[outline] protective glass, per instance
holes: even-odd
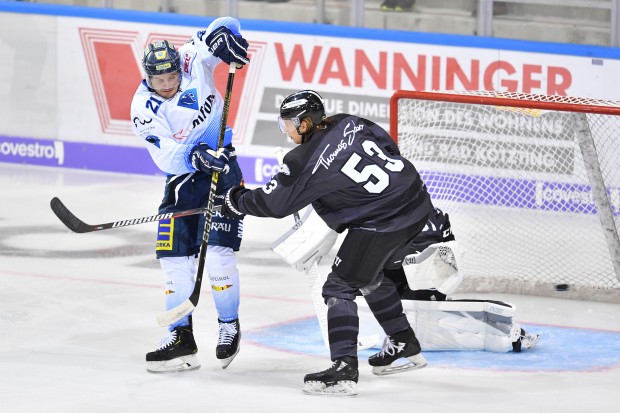
[[[282,133],[287,133],[287,130],[295,127],[295,122],[291,119],[283,119],[280,115],[278,118],[278,124],[279,128]]]
[[[155,90],[166,90],[173,89],[181,85],[181,76],[180,72],[172,72],[166,74],[147,76],[147,82],[148,86]]]

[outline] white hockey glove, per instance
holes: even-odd
[[[220,148],[217,152],[213,150],[206,144],[202,143],[194,146],[190,152],[190,162],[195,169],[210,174],[214,171],[225,174],[229,172],[230,168],[228,164],[229,160],[229,151],[224,148]]]

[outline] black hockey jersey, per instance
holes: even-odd
[[[338,232],[353,228],[358,228],[383,232],[389,232],[404,228],[425,219],[433,208],[425,186],[412,163],[400,155],[398,148],[388,133],[371,121],[348,114],[339,114],[326,119],[327,128],[314,131],[304,143],[296,147],[285,156],[281,171],[270,180],[264,187],[246,192],[237,200],[241,212],[255,216],[280,218],[291,214],[311,204],[327,225]]]

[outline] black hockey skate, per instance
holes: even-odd
[[[359,376],[357,358],[345,356],[334,361],[332,365],[329,369],[319,372],[305,375],[304,382],[303,392],[308,394],[317,395],[344,396],[355,396],[357,393],[357,384]]]
[[[408,370],[424,368],[428,363],[421,353],[421,347],[412,329],[410,327],[409,330],[386,337],[381,351],[369,357],[369,364],[373,366],[372,373],[378,375],[385,375],[397,373]]]
[[[221,364],[223,369],[227,368],[228,366],[233,360],[238,353],[240,348],[239,344],[241,336],[239,320],[237,319],[230,322],[223,322],[218,319],[219,327],[219,336],[218,343],[216,347],[216,357],[221,360]]]
[[[200,363],[196,357],[197,349],[191,326],[180,326],[173,329],[168,336],[161,340],[160,347],[156,350],[146,354],[147,370],[152,373],[158,373],[177,372],[193,370],[200,368]]]

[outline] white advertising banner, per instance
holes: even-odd
[[[377,30],[276,22],[241,21],[244,37],[249,40],[251,63],[236,74],[229,121],[235,132],[234,142],[248,183],[262,184],[276,171],[275,148],[292,146],[278,129],[276,120],[280,103],[285,96],[300,89],[315,89],[325,98],[327,113],[349,112],[369,119],[389,128],[389,99],[395,90],[492,90],[587,97],[620,101],[620,83],[614,80],[620,69],[620,53],[599,57],[582,46],[562,47],[567,53],[561,54],[548,44],[541,48],[536,43],[520,42],[520,47],[501,47],[511,41],[475,38],[477,47],[469,46],[474,38],[463,36],[446,36],[438,41],[437,35],[411,34]],[[129,109],[132,97],[142,77],[140,63],[144,47],[150,42],[167,38],[179,47],[197,30],[205,28],[213,18],[169,17],[175,24],[166,24],[162,14],[141,13],[141,22],[136,22],[135,12],[129,17],[120,10],[77,15],[52,15],[48,5],[46,15],[0,12],[0,19],[7,22],[0,30],[2,46],[13,59],[0,68],[0,76],[12,85],[0,107],[0,162],[44,164],[132,173],[158,173],[141,142],[132,135]],[[22,149],[35,145],[50,145],[63,153],[63,163],[57,162],[58,157],[29,157],[37,151]],[[227,67],[222,63],[215,72],[221,93],[225,88]],[[104,152],[112,157],[105,162],[100,159]],[[9,39],[26,39],[20,43]]]
[[[294,91],[305,88],[316,90],[326,98],[326,110],[331,113],[347,112],[371,119],[387,127],[389,114],[389,98],[394,90],[492,90],[614,99],[620,99],[620,87],[610,74],[620,72],[620,61],[479,48],[403,43],[379,40],[367,40],[244,30],[244,35],[250,42],[251,64],[238,73],[230,122],[236,131],[235,142],[241,153],[250,145],[252,152],[271,156],[270,148],[286,143],[276,127],[277,110],[283,97]],[[93,19],[59,18],[58,45],[58,103],[60,112],[59,133],[63,140],[71,140],[136,146],[141,143],[125,137],[131,135],[129,108],[131,98],[141,78],[140,60],[145,45],[155,40],[167,38],[179,46],[201,27],[168,26]],[[220,67],[220,85],[225,79],[225,67]]]

